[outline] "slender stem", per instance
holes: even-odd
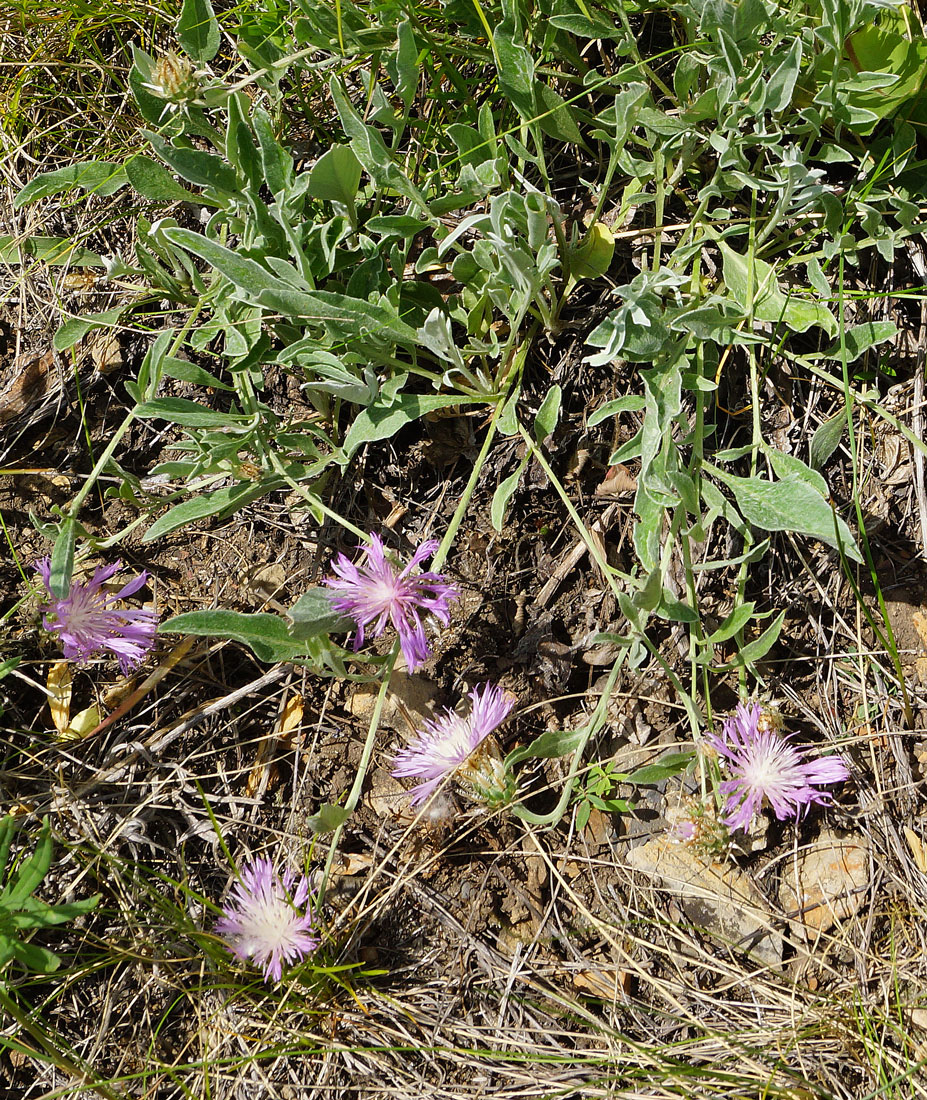
[[[544,470],[572,519],[590,554],[617,598],[626,594],[618,582],[619,577],[626,582],[632,582],[632,578],[622,574],[607,563],[597,545],[590,535],[556,475],[533,438],[520,425],[520,431],[533,456]],[[672,684],[686,710],[694,736],[701,727],[703,722],[690,695],[658,649],[643,630],[635,630],[634,635],[647,649],[660,666]],[[674,539],[680,521],[676,515],[672,521],[670,539]]]
[[[74,498],[67,513],[69,519],[76,519],[84,502],[112,457],[135,417],[135,410],[131,409],[115,432],[103,452]],[[193,325],[203,305],[204,299],[200,299],[178,333],[168,353],[171,356],[175,354]]]
[[[534,334],[538,329],[535,325],[524,341],[516,350],[504,378],[505,390],[496,403],[481,449],[460,500],[429,567],[438,572],[445,561],[468,508],[483,470],[486,459],[495,437],[497,422],[513,386],[519,378]]]
[[[566,810],[572,795],[586,746],[593,735],[601,729],[605,723],[612,691],[621,667],[625,661],[627,650],[622,650],[613,666],[596,708],[573,753],[569,772],[559,799],[553,810],[544,815],[536,814],[520,804],[511,805],[511,812],[520,819],[534,825],[547,826],[554,826],[559,822]]]
[[[398,638],[389,657],[384,676],[378,692],[356,775],[344,805],[346,816],[353,812],[360,798],[374,748],[382,714],[399,650]],[[324,899],[328,880],[346,820],[335,828],[329,848],[320,886],[317,893],[320,904]]]

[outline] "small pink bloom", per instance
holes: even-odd
[[[796,746],[774,729],[759,730],[760,707],[756,704],[745,706],[742,702],[724,723],[721,737],[710,734],[705,738],[724,759],[731,778],[720,783],[720,791],[726,798],[725,824],[732,829],[749,829],[752,819],[767,798],[779,820],[798,817],[812,803],[827,804],[831,795],[817,789],[816,785],[841,782],[848,778],[848,768],[839,755],[807,760],[808,747]]]
[[[493,732],[508,716],[516,701],[515,696],[494,685],[486,684],[470,692],[471,708],[466,718],[448,709],[434,721],[426,721],[422,732],[405,748],[396,755],[392,776],[411,777],[422,779],[412,790],[412,806],[426,800],[446,778],[455,775],[474,791],[480,799],[491,805],[502,804],[514,793],[513,785],[503,769],[501,757],[493,739],[487,740]]]
[[[50,587],[50,559],[46,557],[36,562],[34,566],[48,593],[49,601],[44,607],[43,624],[46,629],[59,635],[65,658],[82,666],[104,649],[116,655],[124,675],[138,665],[153,644],[158,618],[154,611],[147,609],[125,609],[116,606],[118,602],[137,592],[147,582],[147,573],[143,572],[113,594],[102,587],[121,567],[121,562],[97,569],[88,583],[72,581],[68,595],[60,599],[54,596]]]
[[[357,623],[354,645],[355,652],[363,645],[366,629],[371,626],[372,637],[380,637],[389,621],[399,635],[401,648],[409,670],[414,673],[431,654],[421,616],[433,615],[444,625],[449,624],[449,601],[459,599],[459,592],[443,575],[432,572],[412,573],[415,569],[439,547],[437,541],[427,540],[417,549],[409,563],[398,572],[385,553],[383,543],[376,534],[372,534],[369,547],[361,547],[366,560],[358,566],[341,553],[330,565],[338,578],[328,578],[323,582],[333,590],[332,605],[334,610]]]
[[[265,980],[281,981],[283,965],[301,961],[318,947],[319,939],[315,933],[312,914],[302,911],[309,896],[308,880],[302,875],[294,890],[295,873],[289,869],[281,877],[275,872],[270,859],[257,859],[241,871],[241,881],[234,884],[231,897],[215,927],[215,932],[223,938],[230,953],[244,962],[250,958],[263,969]]]

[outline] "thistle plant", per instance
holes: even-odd
[[[223,915],[215,925],[215,932],[223,938],[229,952],[242,961],[250,959],[263,970],[265,981],[280,982],[284,966],[300,962],[318,947],[319,940],[315,930],[313,915],[304,909],[309,897],[309,883],[304,875],[296,882],[295,872],[289,869],[279,876],[269,859],[257,859],[242,870],[241,880],[234,885],[230,902],[223,908]]]
[[[421,781],[412,787],[412,806],[425,802],[444,781],[454,778],[478,801],[493,809],[511,802],[515,793],[514,777],[506,769],[493,733],[508,716],[516,701],[515,696],[499,687],[488,683],[473,689],[469,696],[471,707],[466,718],[449,709],[433,721],[426,721],[423,729],[408,746],[396,755],[392,776],[417,778]]]
[[[730,778],[720,782],[720,792],[725,800],[724,822],[731,830],[748,829],[764,802],[768,800],[778,820],[797,819],[812,803],[827,804],[831,795],[818,789],[817,785],[843,782],[850,774],[845,763],[839,756],[805,759],[809,749],[804,746],[796,746],[774,728],[760,728],[761,709],[758,704],[745,705],[741,702],[733,715],[724,722],[721,735],[708,734],[707,741],[724,760]]]
[[[458,589],[441,574],[431,572],[413,573],[418,566],[438,549],[438,541],[428,539],[420,545],[406,565],[398,570],[386,555],[382,541],[378,535],[371,533],[369,546],[362,548],[364,559],[358,566],[341,553],[330,565],[337,576],[323,582],[332,589],[332,608],[357,624],[354,640],[355,652],[363,645],[368,627],[374,638],[380,637],[390,622],[398,634],[402,652],[409,670],[414,672],[429,658],[431,651],[425,632],[423,616],[433,615],[442,625],[449,625],[449,602],[459,599]]]
[[[83,666],[102,651],[110,651],[118,660],[122,673],[126,674],[139,664],[152,646],[158,622],[158,615],[151,609],[129,609],[116,606],[124,599],[135,594],[146,584],[148,575],[145,571],[125,584],[118,592],[110,593],[103,586],[121,567],[121,562],[98,568],[88,582],[72,581],[67,597],[56,598],[50,586],[51,561],[46,557],[36,562],[34,566],[48,594],[49,600],[43,607],[43,624],[45,629],[59,636],[65,658]]]

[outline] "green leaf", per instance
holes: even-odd
[[[412,103],[420,74],[419,49],[409,19],[405,19],[397,26],[397,51],[390,60],[395,64],[387,63],[396,91],[405,108],[408,109]]]
[[[53,595],[59,599],[65,599],[69,593],[73,571],[77,525],[72,517],[64,517],[53,548],[50,561],[50,577],[49,586]]]
[[[64,322],[55,333],[53,340],[53,347],[58,351],[66,351],[75,345],[90,331],[95,329],[113,327],[119,320],[128,306],[122,306],[99,313],[89,314]]]
[[[271,192],[278,198],[284,198],[292,185],[294,170],[292,157],[279,143],[274,133],[270,116],[262,107],[255,107],[252,117],[252,124],[258,138],[265,181]]]
[[[706,644],[718,644],[731,638],[749,622],[753,615],[755,602],[747,602],[735,608],[724,620],[721,624],[706,640]]]
[[[343,446],[344,464],[348,461],[362,444],[392,437],[403,427],[429,412],[462,405],[479,403],[478,399],[459,395],[430,395],[400,394],[389,400],[379,399],[360,412],[347,432]]]
[[[113,162],[95,160],[79,162],[59,169],[41,174],[31,181],[14,196],[13,203],[15,210],[36,200],[68,192],[76,188],[105,197],[114,193],[129,182],[125,171],[120,165]]]
[[[360,183],[362,167],[351,147],[346,145],[334,145],[322,155],[309,172],[307,187],[308,195],[319,199],[339,202],[345,205],[350,205],[357,193]]]
[[[15,872],[15,877],[8,881],[0,897],[0,909],[8,910],[21,906],[40,884],[50,868],[53,848],[50,825],[47,816],[43,821],[42,828],[34,852]]]
[[[203,150],[174,146],[151,131],[143,131],[150,144],[159,157],[183,179],[198,186],[214,188],[229,195],[236,195],[240,192],[236,171],[224,160],[215,154]]]
[[[695,757],[692,751],[679,753],[669,753],[653,764],[645,765],[628,774],[613,777],[623,782],[638,785],[653,785],[680,773],[686,769]]]
[[[501,482],[494,492],[491,504],[491,511],[490,515],[492,526],[496,531],[501,532],[503,528],[505,514],[508,504],[518,485],[521,476],[527,464],[530,452],[524,456],[515,472]]]
[[[775,482],[754,478],[735,477],[715,468],[715,474],[732,490],[739,510],[749,522],[763,530],[772,531],[790,531],[817,539],[832,547],[839,548],[852,560],[862,563],[863,559],[846,522],[838,516],[825,498],[805,479],[792,475]]]
[[[104,267],[103,261],[100,256],[78,245],[73,239],[60,237],[32,236],[28,237],[0,235],[0,262],[11,264],[25,264],[35,261],[41,261],[52,266],[67,266],[72,268],[87,267]]]
[[[753,258],[753,277],[748,259],[733,250],[723,241],[718,241],[723,257],[724,280],[732,296],[745,312],[752,312],[756,321],[775,323],[783,322],[795,332],[804,332],[814,326],[819,326],[832,336],[838,331],[838,323],[830,311],[816,302],[787,295],[780,289],[774,268],[759,258]]]
[[[228,638],[248,646],[260,660],[269,663],[297,660],[312,657],[305,641],[296,640],[289,634],[284,618],[266,613],[246,613],[217,609],[190,612],[175,616],[159,626],[159,633],[179,633],[200,636]]]
[[[14,817],[8,814],[0,821],[0,883],[2,883],[6,869],[12,840],[16,830],[16,823]]]
[[[384,337],[411,347],[417,343],[417,331],[401,321],[396,313],[385,306],[341,293],[290,289],[279,275],[272,273],[256,262],[198,233],[177,227],[163,229],[165,237],[208,262],[233,283],[249,301],[283,313],[287,317],[342,326],[355,339],[362,333]],[[277,267],[286,270],[288,278],[296,285],[302,280],[294,266],[280,262]]]
[[[380,134],[375,128],[366,124],[347,99],[336,77],[332,77],[329,86],[342,125],[357,159],[380,190],[392,190],[412,201],[424,211],[429,210],[424,196],[395,163]]]
[[[595,17],[595,12],[588,15],[576,13],[552,15],[548,22],[554,27],[567,31],[575,36],[591,39],[618,39],[622,36],[620,29],[617,25]]]
[[[236,414],[212,410],[189,399],[169,397],[164,397],[141,403],[135,408],[134,413],[139,419],[158,418],[187,427],[200,428],[226,428],[230,426],[239,426],[250,421],[251,417],[241,413]]]
[[[853,362],[874,346],[894,338],[898,331],[894,321],[879,321],[865,323],[853,326],[844,332],[844,342],[847,363]],[[840,360],[842,355],[840,340],[836,340],[819,355],[823,357]]]
[[[763,658],[777,641],[786,615],[786,611],[782,611],[768,628],[756,639],[745,646],[731,661],[715,667],[719,671],[752,665]]]
[[[553,138],[566,143],[583,146],[585,143],[569,104],[552,88],[536,79],[534,86],[535,99],[538,109],[537,121],[542,130]]]
[[[92,910],[99,903],[100,895],[76,902],[50,905],[34,897],[27,897],[20,904],[18,919],[21,927],[40,928],[53,927],[70,921]]]
[[[397,237],[405,239],[409,239],[429,228],[429,224],[421,219],[410,215],[385,215],[373,217],[367,220],[364,226],[366,232],[385,237]]]
[[[859,76],[845,91],[848,105],[859,110],[871,112],[878,118],[884,118],[891,114],[902,104],[923,90],[927,73],[927,42],[920,34],[913,40],[881,26],[867,25],[856,31],[847,39],[846,50]],[[885,73],[895,78],[883,86],[859,78],[872,73]],[[859,132],[867,132],[873,127],[866,124]]]
[[[599,278],[606,274],[611,264],[615,247],[615,240],[610,228],[602,222],[595,222],[577,247],[569,250],[569,268],[571,277],[576,280]]]
[[[806,482],[824,498],[828,498],[829,492],[827,483],[820,473],[810,467],[795,455],[790,455],[771,447],[766,447],[763,452],[769,460],[777,479],[785,479],[793,477]]]
[[[498,417],[496,426],[499,433],[504,436],[511,436],[519,434],[519,424],[517,414],[517,407],[521,392],[520,383],[517,383],[508,397],[502,410]]]
[[[540,445],[553,434],[558,422],[562,397],[561,387],[555,383],[547,393],[536,415],[534,426],[534,434],[537,441]]]
[[[15,942],[12,946],[12,956],[27,970],[33,973],[46,974],[54,972],[60,965],[61,959],[48,949],[36,944],[20,942]],[[3,937],[8,945],[10,941]]]
[[[314,814],[310,815],[303,819],[312,833],[316,835],[331,832],[340,827],[350,817],[350,812],[344,807],[329,803],[320,806],[319,810]]]
[[[161,361],[161,369],[164,375],[199,386],[209,387],[228,392],[235,392],[234,387],[225,383],[209,371],[189,361],[173,357],[165,356]]]
[[[819,425],[812,434],[809,447],[811,466],[817,470],[822,468],[839,446],[843,433],[847,425],[846,413],[840,412]]]
[[[597,409],[590,415],[587,423],[588,427],[593,427],[610,417],[625,412],[636,412],[644,408],[646,403],[645,398],[641,395],[626,395],[626,396],[609,401]]]
[[[631,599],[633,606],[644,611],[653,611],[660,603],[664,595],[663,580],[663,569],[658,565],[649,572],[640,588],[632,592]]]
[[[582,728],[577,730],[563,731],[545,731],[526,746],[522,746],[516,749],[506,757],[504,766],[507,769],[524,759],[532,757],[543,758],[556,758],[575,751],[583,742],[588,732]]]
[[[796,81],[801,68],[802,50],[802,42],[800,37],[796,36],[785,57],[770,77],[766,89],[764,108],[774,113],[783,111],[791,104]]]
[[[176,27],[177,38],[181,47],[190,58],[199,64],[204,64],[212,60],[220,46],[220,30],[211,5],[210,0],[184,0]]]
[[[153,523],[142,538],[145,543],[153,541],[165,534],[201,519],[216,515],[228,516],[271,490],[276,483],[257,482],[253,483],[249,483],[223,487],[215,491],[198,495],[175,506]]]
[[[289,632],[293,638],[302,639],[353,628],[353,621],[334,610],[332,606],[332,593],[330,589],[319,587],[308,590],[294,603],[287,613],[291,623]]]
[[[535,106],[532,94],[535,82],[535,69],[531,54],[524,44],[524,37],[516,23],[513,8],[509,5],[504,18],[494,31],[493,40],[498,61],[498,76],[499,84],[505,94],[525,118],[532,119],[535,113]]]
[[[199,197],[181,186],[163,165],[149,157],[139,154],[127,161],[125,168],[129,183],[143,198],[153,202],[194,201]]]
[[[690,605],[673,597],[668,590],[664,590],[659,604],[655,610],[658,616],[672,622],[693,623],[699,621],[699,615]]]

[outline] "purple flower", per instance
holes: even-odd
[[[367,559],[358,567],[342,554],[332,561],[331,567],[338,576],[323,582],[333,590],[332,605],[336,612],[354,620],[357,625],[354,646],[356,652],[364,642],[366,628],[373,622],[372,633],[375,638],[382,634],[389,619],[398,633],[402,652],[409,670],[415,672],[431,655],[421,616],[432,614],[445,626],[449,621],[448,601],[459,599],[459,591],[440,574],[428,572],[411,575],[413,569],[435,553],[438,541],[428,540],[417,549],[409,563],[399,573],[385,555],[382,540],[372,533],[370,546],[363,549]]]
[[[121,561],[97,569],[89,582],[72,581],[68,595],[64,598],[56,598],[50,589],[50,559],[46,557],[33,564],[51,598],[44,607],[43,624],[46,630],[59,634],[65,658],[83,666],[102,650],[110,650],[118,659],[122,672],[126,674],[139,663],[152,647],[158,619],[157,613],[148,609],[125,609],[116,607],[117,602],[135,593],[145,585],[148,574],[144,571],[114,594],[104,590],[102,585],[121,568]]]
[[[281,877],[275,872],[269,859],[257,859],[241,871],[241,881],[234,884],[231,901],[223,909],[223,915],[216,923],[215,930],[226,942],[228,950],[242,961],[252,958],[263,970],[265,980],[281,981],[283,962],[289,964],[301,961],[318,947],[319,940],[314,930],[312,914],[301,911],[309,897],[309,883],[303,875],[293,891],[295,873],[288,869]]]
[[[761,710],[757,704],[746,706],[740,703],[733,716],[725,720],[721,737],[709,734],[706,739],[726,761],[726,767],[732,778],[721,783],[720,789],[726,800],[724,823],[730,828],[747,830],[766,797],[778,819],[796,818],[812,803],[826,804],[831,796],[816,789],[815,785],[842,782],[850,775],[846,764],[838,755],[806,761],[807,747],[797,747],[773,728],[759,729]]]
[[[509,802],[515,790],[511,778],[505,771],[498,747],[490,735],[507,717],[516,702],[515,696],[494,685],[486,684],[470,692],[471,710],[465,719],[452,710],[447,710],[434,721],[426,721],[424,730],[404,749],[397,754],[391,774],[396,777],[413,777],[422,779],[412,790],[411,802],[413,806],[425,801],[447,777],[454,776],[470,787],[480,800],[493,807]]]

